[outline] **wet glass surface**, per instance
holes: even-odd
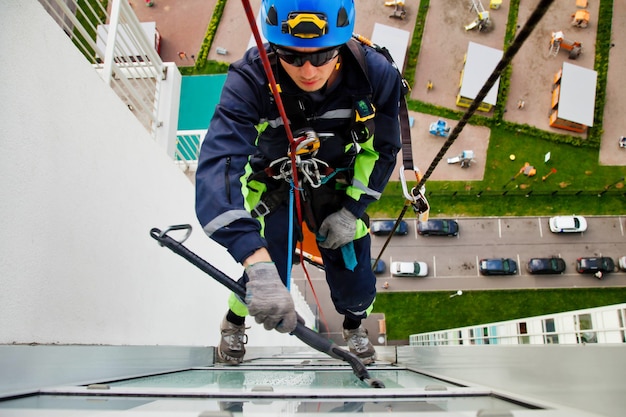
[[[110,386],[125,387],[157,388],[195,388],[218,389],[241,389],[247,391],[256,387],[270,386],[276,391],[309,388],[317,389],[350,388],[368,388],[367,384],[359,380],[351,370],[305,370],[299,371],[292,368],[283,370],[253,369],[213,370],[192,370],[109,383]],[[432,385],[450,387],[454,385],[404,369],[402,370],[369,370],[370,377],[381,380],[387,388],[414,388],[423,389],[427,386]]]
[[[241,416],[260,414],[269,415],[308,413],[338,413],[355,412],[366,413],[465,412],[474,413],[478,410],[516,410],[532,408],[491,395],[488,391],[475,391],[403,368],[386,367],[368,370],[371,377],[383,381],[386,389],[374,389],[358,379],[350,367],[310,367],[301,370],[290,367],[251,367],[201,368],[108,382],[104,381],[96,387],[57,387],[51,391],[0,402],[0,409],[73,410],[126,410],[150,412],[179,412],[228,411]],[[385,390],[393,390],[387,395]]]

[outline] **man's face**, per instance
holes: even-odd
[[[284,48],[278,47],[277,52],[282,66],[287,73],[300,89],[307,92],[313,92],[321,89],[330,79],[331,83],[337,72],[336,68],[339,57],[338,49],[316,48]]]

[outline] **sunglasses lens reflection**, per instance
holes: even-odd
[[[280,48],[276,48],[275,51],[279,58],[289,65],[300,67],[304,65],[307,61],[316,67],[323,66],[338,56],[339,52],[338,48],[327,49],[313,53],[301,53]]]

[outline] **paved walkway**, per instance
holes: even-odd
[[[141,22],[155,21],[162,38],[161,45],[161,56],[164,62],[173,62],[180,66],[190,66],[195,65],[192,56],[196,57],[203,42],[217,0],[153,0],[153,7],[147,7],[144,0],[128,0]],[[186,56],[181,58],[178,52],[183,52]],[[238,3],[231,1],[230,3]]]

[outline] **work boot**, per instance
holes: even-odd
[[[217,361],[228,364],[236,365],[242,362],[245,354],[245,345],[247,342],[247,336],[245,333],[245,325],[236,325],[230,322],[224,317],[221,323],[221,340],[217,350]]]
[[[343,338],[347,343],[350,351],[362,360],[365,365],[373,363],[376,358],[376,352],[368,337],[368,332],[362,325],[355,329],[343,329]]]

